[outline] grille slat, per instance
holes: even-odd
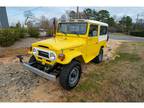
[[[42,51],[38,51],[38,55],[42,57],[49,58],[49,53],[47,52]]]

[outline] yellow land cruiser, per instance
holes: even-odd
[[[69,90],[75,87],[78,83],[82,72],[81,65],[82,62],[87,63],[91,61],[98,63],[102,62],[103,56],[103,49],[106,45],[106,43],[108,39],[108,34],[107,32],[108,24],[102,22],[91,20],[77,19],[75,20],[67,21],[59,23],[58,26],[56,33],[56,36],[45,40],[34,43],[33,43],[29,53],[31,54],[31,57],[28,63],[23,62],[23,56],[18,56],[22,65],[26,68],[34,73],[39,75],[47,79],[53,80],[59,77],[59,81],[61,85],[64,89]]]

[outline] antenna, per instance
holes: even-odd
[[[77,5],[77,19],[79,19],[79,7]]]

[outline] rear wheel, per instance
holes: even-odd
[[[103,48],[101,48],[99,52],[99,55],[95,58],[94,58],[93,62],[96,63],[101,63],[103,59]]]
[[[64,66],[60,74],[59,79],[61,85],[64,89],[69,90],[73,89],[78,83],[81,75],[81,66],[79,62],[74,60],[74,61],[71,62],[71,63]]]

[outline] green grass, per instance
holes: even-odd
[[[116,60],[119,61],[128,61],[132,62],[139,61],[141,59],[138,54],[134,53],[123,53],[119,52],[118,55],[121,57],[117,57]]]
[[[65,94],[67,101],[81,101],[81,102],[98,101],[102,102],[104,101],[108,102],[123,101],[121,102],[130,101],[144,101],[144,59],[143,55],[144,47],[144,43],[138,43],[130,42],[132,43],[125,42],[117,49],[117,53],[120,57],[116,57],[115,60],[111,60],[110,62],[104,62],[100,64],[92,64],[88,65],[88,68],[92,68],[92,70],[91,71],[87,73],[83,73],[81,80],[78,86],[73,90],[72,91]]]

